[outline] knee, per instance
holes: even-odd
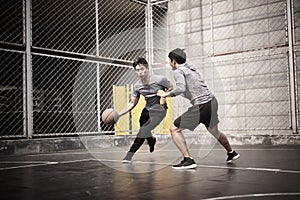
[[[172,136],[176,134],[180,129],[174,125],[172,125],[169,130],[170,130],[170,132]]]
[[[207,128],[207,129],[215,138],[219,138],[221,134],[221,133],[217,127],[216,126],[212,128]]]

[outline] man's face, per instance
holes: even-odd
[[[149,73],[148,67],[147,69],[144,65],[140,64],[141,65],[137,65],[135,69],[136,72],[139,78],[143,79],[147,77]]]
[[[174,60],[169,59],[169,63],[172,68],[172,70],[178,69],[176,67],[176,64]]]

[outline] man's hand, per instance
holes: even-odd
[[[162,90],[158,90],[157,95],[161,97],[166,97],[167,95],[167,93],[166,92]]]
[[[165,105],[166,103],[166,98],[162,97],[160,99],[160,105]]]

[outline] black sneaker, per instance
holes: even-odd
[[[150,143],[149,141],[150,152],[152,153],[154,150],[154,149],[156,142],[156,137],[153,137],[153,139]]]
[[[175,169],[193,169],[197,167],[197,165],[194,160],[190,157],[184,157],[184,160],[180,162],[182,163],[175,165],[174,164],[172,168]]]
[[[135,153],[129,152],[128,152],[122,161],[122,163],[130,163],[134,154]]]
[[[227,153],[228,157],[226,161],[226,163],[230,163],[235,160],[241,157],[240,156],[240,155],[234,151],[231,153]]]

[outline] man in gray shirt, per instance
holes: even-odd
[[[158,90],[167,91],[172,89],[172,85],[170,81],[165,77],[160,75],[151,75],[150,77],[148,63],[144,58],[139,58],[132,64],[139,78],[139,80],[134,84],[132,96],[130,101],[126,108],[122,110],[119,114],[121,116],[131,111],[137,104],[141,95],[145,96],[146,105],[141,114],[139,122],[140,122],[140,128],[138,133],[130,149],[123,160],[124,164],[125,163],[131,162],[133,156],[138,149],[139,149],[146,139],[148,143],[150,148],[150,152],[153,152],[156,141],[156,138],[152,136],[151,131],[163,120],[166,115],[167,107],[165,98],[157,96]]]
[[[197,166],[193,158],[191,157],[187,147],[185,139],[182,133],[182,129],[188,129],[192,131],[201,123],[205,125],[207,129],[222,145],[227,151],[228,157],[226,161],[228,164],[237,159],[241,156],[232,149],[225,134],[219,131],[218,126],[219,121],[217,112],[218,110],[218,103],[215,97],[210,91],[200,75],[196,70],[196,69],[186,63],[186,55],[184,51],[177,48],[170,52],[168,56],[170,60],[170,65],[174,73],[174,78],[177,86],[172,90],[168,92],[160,90],[157,94],[161,97],[174,97],[183,94],[184,97],[190,100],[192,106],[184,113],[175,120],[170,130],[172,138],[184,157],[184,159],[179,165],[173,165],[173,169],[192,169],[197,167]]]

